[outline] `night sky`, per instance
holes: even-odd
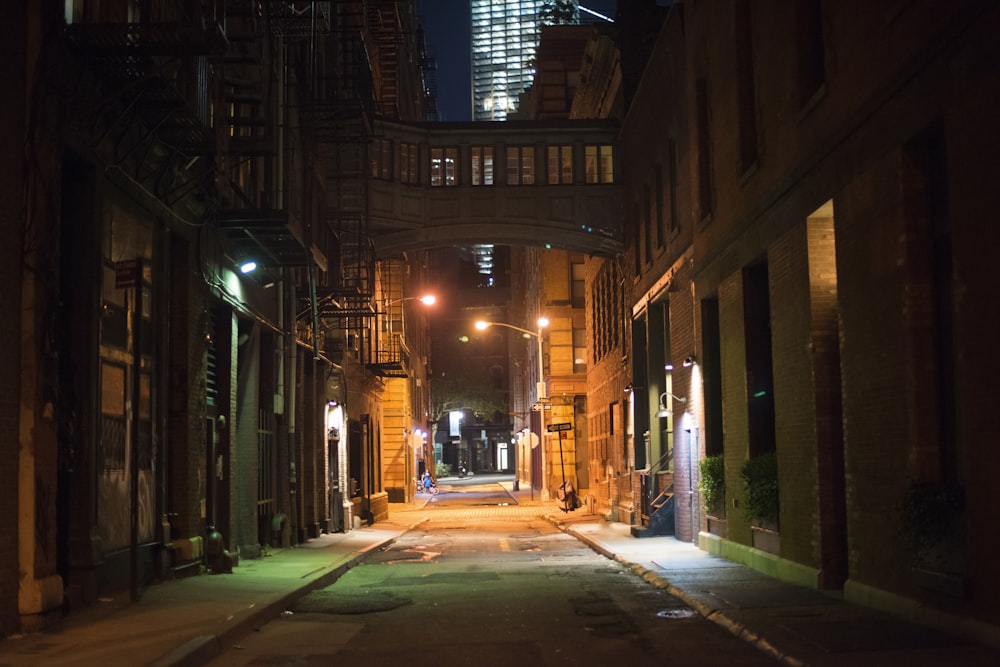
[[[441,121],[471,121],[471,61],[470,0],[418,0],[418,12],[421,17],[427,38],[428,50],[437,63],[438,95],[438,105]],[[614,17],[617,0],[582,0],[582,5],[607,16]]]

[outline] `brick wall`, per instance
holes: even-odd
[[[776,448],[779,464],[781,555],[794,561],[815,566],[818,559],[818,530],[815,403],[813,397],[812,350],[810,283],[807,243],[807,225],[802,223],[783,235],[767,251],[771,313],[772,363],[774,386]]]
[[[841,298],[843,398],[845,441],[848,452],[845,473],[848,499],[850,577],[891,587],[900,587],[902,571],[891,555],[904,552],[896,530],[886,530],[907,483],[907,420],[905,410],[900,410],[907,379],[905,371],[903,324],[901,316],[903,287],[897,268],[901,260],[900,240],[902,236],[898,211],[898,151],[887,155],[843,190],[836,199],[838,288]]]
[[[748,546],[751,542],[751,533],[742,505],[744,494],[740,471],[748,457],[749,447],[746,383],[746,356],[744,336],[742,273],[738,272],[725,279],[718,287],[720,338],[720,358],[722,386],[724,446],[728,532],[728,538]]]

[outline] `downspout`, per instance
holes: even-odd
[[[290,503],[289,512],[289,525],[291,535],[298,536],[298,510],[296,492],[297,487],[296,466],[296,385],[297,372],[296,367],[297,351],[294,314],[292,310],[294,302],[294,285],[288,280],[286,289],[291,293],[284,310],[288,318],[288,331],[285,346],[285,385],[286,391],[287,441],[289,499]]]

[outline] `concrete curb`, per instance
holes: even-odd
[[[559,521],[547,516],[546,518],[562,531],[574,537],[587,545],[596,552],[627,567],[643,580],[675,596],[706,619],[718,625],[740,639],[755,646],[756,648],[789,667],[805,667],[807,663],[793,656],[784,654],[764,638],[752,631],[743,624],[729,617],[724,611],[710,607],[671,583],[669,579],[643,566],[629,561],[588,536]]]

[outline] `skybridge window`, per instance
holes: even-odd
[[[474,186],[484,185],[489,186],[494,185],[494,149],[490,146],[477,146],[471,148],[471,184]]]
[[[410,184],[417,184],[419,181],[418,156],[418,146],[401,142],[399,145],[400,182]]]
[[[614,182],[613,150],[611,144],[591,145],[585,147],[585,165],[586,183],[591,184],[605,184]]]
[[[457,185],[457,148],[452,147],[444,148],[439,147],[430,149],[430,156],[431,158],[430,169],[431,186],[453,186]]]
[[[392,172],[391,147],[391,140],[383,138],[377,138],[373,140],[371,154],[371,173],[372,177],[383,180],[390,180]]]
[[[572,184],[573,180],[572,155],[572,145],[553,145],[547,147],[548,179],[548,184]]]
[[[533,185],[535,181],[534,150],[534,146],[507,146],[507,185]]]

